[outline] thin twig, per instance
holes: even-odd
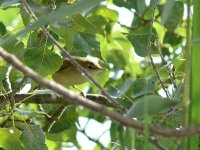
[[[73,65],[77,67],[77,69],[85,75],[91,83],[92,83],[99,89],[101,93],[107,97],[111,103],[117,107],[115,108],[119,108],[122,112],[126,112],[126,108],[121,105],[113,99],[112,98],[104,89],[104,88],[99,85],[88,73],[87,70],[82,67],[77,61],[73,59],[71,55],[62,47],[59,44],[49,32],[42,26],[41,29],[42,27],[43,32],[47,35],[54,45],[56,45],[58,49],[62,52],[64,56],[68,58]],[[35,21],[38,21],[38,19],[29,6],[26,0],[22,0],[24,6],[26,11],[28,12]]]
[[[99,140],[98,138],[97,140],[93,138],[86,134],[85,130],[78,129],[78,131],[82,133],[91,141],[92,141],[100,146],[102,150],[107,150],[109,149],[105,147]]]
[[[157,41],[158,51],[162,61],[166,66],[167,64],[167,67],[168,73],[170,77],[172,84],[173,82],[174,88],[177,88],[176,82],[174,81],[176,81],[176,77],[174,76],[174,72],[167,63],[164,58],[161,51],[161,46],[158,40],[155,41]],[[174,66],[173,67],[174,69]]]
[[[17,93],[18,92],[24,87],[28,78],[24,76],[22,80],[19,84],[13,91],[11,90],[12,91],[8,93],[6,97],[5,95],[5,98],[2,99],[6,99],[2,102],[4,103],[1,103],[0,108],[0,110],[2,110],[8,102],[9,101],[14,104],[14,98],[13,100],[14,97]]]
[[[154,63],[152,56],[152,41],[151,43],[152,39],[153,23],[154,22],[155,12],[157,8],[157,5],[159,0],[156,0],[154,7],[153,16],[151,20],[150,27],[150,29],[148,39],[147,51],[150,59],[150,64],[151,62],[152,67],[156,73],[160,82],[161,86],[165,93],[168,98],[170,98],[170,96],[167,90],[166,89],[161,77],[155,64]]]
[[[157,137],[155,136],[149,136],[148,138],[149,142],[151,142],[154,146],[160,150],[166,150],[159,142]],[[144,134],[144,132],[139,131],[138,134],[142,136],[146,136]]]
[[[57,121],[58,121],[66,109],[68,107],[65,105],[66,106],[62,105],[56,110],[56,111],[52,117],[48,119],[48,120],[47,124],[43,127],[43,129],[45,132],[49,132],[51,128],[56,122]]]
[[[10,93],[8,94],[12,97],[14,97],[25,85],[28,79],[25,75],[22,80],[14,90]]]
[[[166,119],[179,110],[179,108],[177,107],[175,108],[174,108],[170,110],[163,116],[161,120],[160,120],[158,125],[162,125]]]
[[[156,137],[151,136],[151,137],[148,138],[151,143],[155,146],[157,147],[155,148],[158,148],[160,150],[166,150],[158,141]]]

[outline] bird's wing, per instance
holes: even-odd
[[[66,59],[63,61],[63,63],[61,67],[58,71],[61,71],[66,69],[70,67],[71,65],[70,61]]]

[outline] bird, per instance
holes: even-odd
[[[88,81],[87,77],[78,69],[77,68],[68,58],[65,58],[63,61],[63,63],[59,70],[52,74],[52,79],[56,82],[64,86],[73,86],[78,85],[84,83]],[[97,63],[95,62],[91,59],[85,57],[73,56],[71,57],[78,62],[88,73],[89,75],[93,77],[95,76],[106,69],[102,67]]]

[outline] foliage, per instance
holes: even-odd
[[[95,80],[112,96],[117,97],[117,101],[128,109],[124,116],[131,119],[136,118],[146,124],[162,125],[163,127],[178,128],[184,125],[184,118],[181,100],[183,96],[183,81],[185,76],[184,63],[184,48],[187,36],[187,23],[184,14],[186,11],[184,6],[188,2],[181,0],[177,1],[173,0],[161,0],[157,5],[157,0],[146,1],[144,0],[110,0],[100,3],[100,0],[38,0],[40,1],[33,0],[28,3],[33,12],[39,19],[35,22],[31,14],[27,12],[22,1],[18,0],[0,0],[0,46],[10,53],[13,54],[24,63],[42,76],[51,80],[51,75],[61,67],[62,63],[63,55],[47,35],[43,33],[41,27],[44,26],[49,32],[68,53],[74,56],[90,56],[98,58],[101,65],[108,69],[95,77]],[[49,131],[44,130],[45,125],[50,121],[49,116],[52,116],[60,106],[59,104],[47,104],[25,103],[19,101],[26,101],[26,99],[19,99],[15,104],[9,103],[5,104],[4,100],[8,97],[8,93],[17,89],[22,86],[25,87],[23,92],[28,93],[33,93],[32,97],[38,94],[36,92],[39,85],[28,78],[23,84],[25,76],[0,58],[0,90],[1,94],[0,111],[0,136],[5,138],[0,138],[0,149],[3,148],[7,150],[18,149],[41,149],[58,150],[64,147],[81,149],[157,149],[158,147],[155,143],[150,140],[151,136],[145,133],[140,134],[133,129],[124,127],[102,115],[98,114],[80,106],[74,105],[68,105],[64,111],[60,119],[56,121]],[[165,149],[180,149],[182,143],[181,138],[176,138],[152,137]],[[85,94],[100,93],[96,87],[88,82],[78,86]],[[109,126],[105,131],[95,128],[96,124],[104,125],[108,122]],[[80,135],[81,134],[93,143],[82,145]],[[39,87],[40,90],[43,90],[52,95],[52,91],[48,91],[43,87]],[[176,107],[176,113],[169,114],[168,112]],[[198,89],[199,84],[193,86],[194,89]],[[198,66],[194,64],[193,69],[197,70]],[[195,35],[195,39],[199,39],[199,35]],[[165,90],[171,96],[167,97]],[[150,51],[149,43],[151,43],[151,54]],[[196,118],[192,118],[196,121],[191,123],[197,123]],[[102,132],[96,135],[97,130]],[[119,111],[111,107],[111,110]],[[200,52],[197,52],[196,59]],[[194,93],[193,97],[198,98]],[[152,63],[149,56],[153,59]],[[196,77],[194,82],[197,83]],[[151,19],[155,16],[155,20]],[[149,42],[150,35],[152,36]]]

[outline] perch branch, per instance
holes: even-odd
[[[64,96],[66,101],[69,102],[78,104],[97,112],[103,115],[107,116],[125,126],[133,128],[140,130],[144,130],[144,123],[128,118],[126,118],[122,115],[116,112],[113,112],[104,106],[94,102],[86,98],[81,96],[74,92],[69,90],[58,84],[52,81],[50,81],[41,77],[41,76],[25,65],[18,59],[14,56],[15,55],[10,54],[2,48],[0,46],[0,56],[6,61],[14,67],[19,70],[25,75],[27,76],[40,85],[52,90],[57,93]],[[177,129],[173,129],[165,128],[157,126],[149,125],[148,127],[150,132],[154,133],[155,134],[164,136],[169,137],[179,137],[195,135],[200,135],[200,124],[199,124],[194,127]]]
[[[43,27],[41,27],[43,31],[49,38],[54,45],[56,45],[57,48],[62,52],[64,56],[68,58],[72,64],[76,66],[78,70],[82,72],[88,79],[88,80],[96,86],[101,92],[101,93],[107,97],[111,103],[117,107],[115,108],[119,108],[122,112],[126,112],[126,108],[121,105],[118,103],[113,99],[112,98],[104,89],[104,88],[99,85],[88,73],[77,61],[73,59],[71,55],[61,46],[59,44],[49,32],[42,26]],[[22,0],[24,6],[26,11],[28,12],[35,21],[38,21],[38,19],[29,6],[26,0]]]

